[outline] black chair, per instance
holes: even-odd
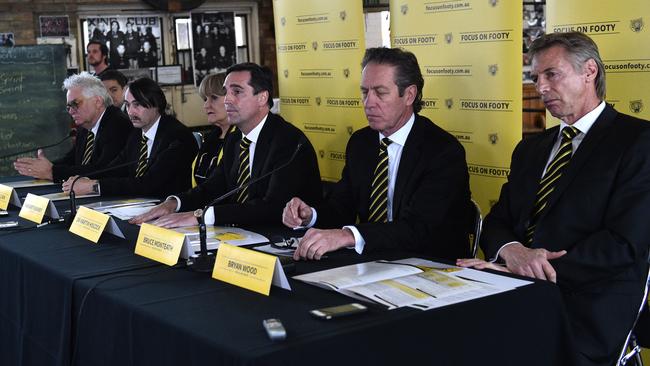
[[[626,365],[643,366],[643,362],[641,356],[641,346],[646,348],[650,346],[650,310],[647,298],[648,296],[648,287],[650,279],[650,270],[646,282],[646,286],[638,314],[634,324],[627,337],[617,365]]]
[[[483,218],[480,207],[477,202],[471,199],[471,203],[472,217],[468,230],[468,236],[470,248],[470,252],[471,256],[475,258],[478,252],[480,237],[482,228],[482,224]]]

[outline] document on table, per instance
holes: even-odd
[[[48,180],[31,179],[33,180],[23,180],[19,181],[7,182],[3,183],[4,185],[9,186],[15,188],[38,187],[43,186],[49,186],[59,184]]]
[[[220,244],[224,243],[236,246],[240,246],[263,243],[269,241],[266,237],[260,234],[236,227],[211,226],[206,228],[206,242],[208,250],[218,249]],[[183,246],[181,253],[181,258],[188,258],[200,251],[200,239],[198,226],[187,226],[189,227],[174,228],[173,230],[185,234],[187,240]]]
[[[462,273],[472,273],[462,268],[415,258],[410,258],[405,260],[389,262],[385,261],[369,262],[322,271],[293,277],[293,278],[318,286],[333,290],[361,300],[370,301],[381,304],[390,309],[408,306],[418,309],[427,310],[498,293],[514,289],[515,282],[499,281],[491,277],[487,277],[490,283],[464,278],[457,274]],[[516,284],[523,285],[525,281],[521,281]]]
[[[144,198],[135,198],[133,199],[102,201],[96,202],[84,205],[86,207],[94,210],[100,212],[111,215],[122,220],[127,220],[144,213],[148,211],[160,201],[158,199]]]
[[[51,201],[56,201],[69,200],[69,194],[65,192],[56,192],[58,193],[45,194],[40,196],[48,199]],[[80,195],[75,196],[75,198],[82,198],[97,197],[100,195],[96,193],[90,193],[92,194]]]

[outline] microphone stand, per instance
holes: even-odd
[[[55,143],[34,148],[14,153],[8,154],[1,156],[0,155],[0,160],[20,155],[37,151],[41,149],[44,149],[52,147],[59,145],[72,137],[73,135],[74,134],[70,133],[68,135],[59,141]]]
[[[247,184],[235,188],[211,201],[201,209],[194,211],[194,216],[198,219],[199,227],[200,251],[198,255],[193,256],[193,262],[191,267],[194,271],[201,272],[209,272],[213,270],[215,258],[214,255],[207,250],[207,237],[205,219],[205,214],[208,208],[226,199],[240,191],[263,179],[264,179],[291,164],[297,155],[303,144],[302,139],[296,147],[291,157],[284,163],[278,167],[256,178],[251,180]]]

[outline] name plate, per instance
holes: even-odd
[[[49,199],[28,193],[26,198],[19,213],[19,216],[27,220],[40,224],[43,218],[47,214],[50,218],[58,219],[59,215],[55,207]]]
[[[175,265],[178,261],[179,255],[185,239],[185,235],[181,233],[149,224],[143,223],[140,229],[135,248],[135,253],[158,262],[171,266]]]
[[[112,217],[106,214],[101,213],[88,208],[81,206],[78,210],[69,231],[94,243],[98,242],[101,235],[104,231],[111,233],[124,239],[124,236]]]
[[[21,207],[21,203],[17,193],[13,187],[1,184],[0,185],[0,210],[7,210],[10,203],[18,207]]]
[[[291,290],[290,286],[278,258],[272,255],[267,254],[223,243],[221,243],[218,250],[215,264],[212,275],[213,278],[269,296],[271,284],[278,286],[285,289]]]

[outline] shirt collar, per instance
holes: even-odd
[[[400,145],[404,146],[410,132],[414,124],[415,114],[412,114],[406,123],[402,127],[392,134],[393,135],[388,136],[391,141]],[[385,136],[381,133],[379,133],[379,138],[381,141]]]
[[[159,117],[156,121],[146,133],[142,133],[147,137],[148,140],[153,141],[156,135],[157,130],[159,126],[159,121],[160,123],[161,116],[159,116]]]
[[[261,120],[261,121],[258,125],[247,134],[245,136],[242,132],[242,135],[253,143],[256,143],[259,137],[259,135],[264,125],[266,120],[267,120],[268,114]]]
[[[572,126],[578,129],[582,133],[586,135],[592,126],[605,108],[606,104],[603,100],[598,106],[575,122]],[[569,125],[562,121],[560,123],[560,132],[564,129],[562,128],[569,126]]]
[[[90,131],[96,136],[102,119],[107,109],[105,107],[98,119]]]

